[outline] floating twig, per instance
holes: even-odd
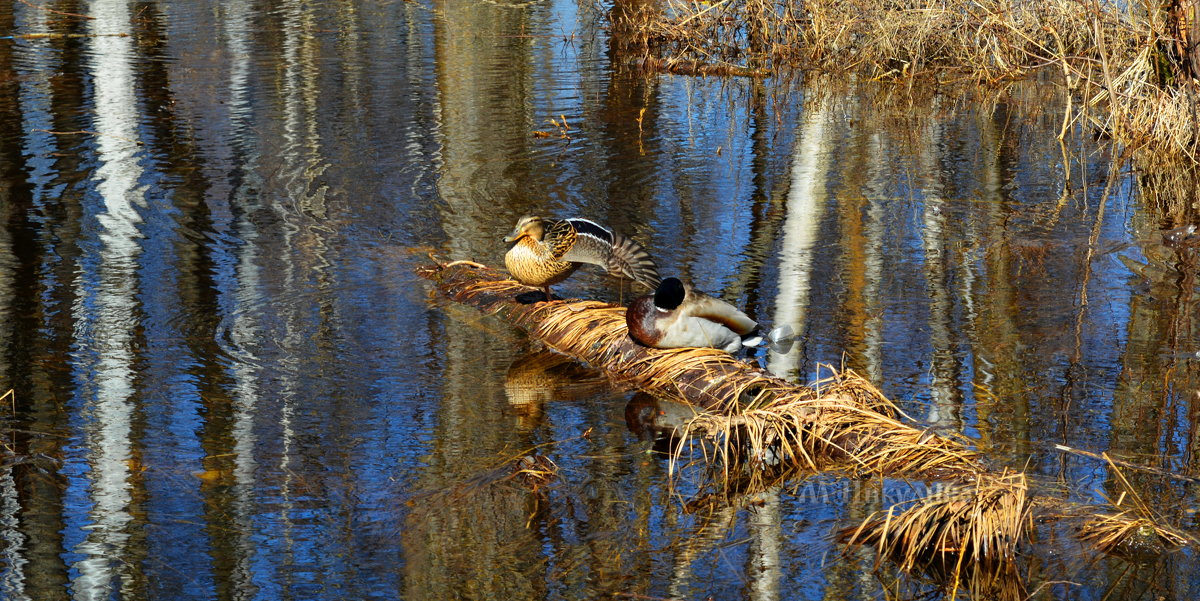
[[[62,11],[29,2],[28,0],[18,0],[20,3],[35,9],[60,15],[91,20],[97,19],[95,17],[81,14]]]
[[[89,130],[58,131],[45,129],[33,129],[32,131],[51,134],[52,135],[62,135],[66,136],[77,135],[83,135],[104,136],[113,138],[128,142],[140,146],[144,144],[141,141],[135,140],[122,136]]]

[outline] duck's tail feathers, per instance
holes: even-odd
[[[612,251],[605,269],[610,273],[627,277],[645,285],[651,289],[655,289],[661,281],[656,264],[647,251],[638,243],[614,231]]]

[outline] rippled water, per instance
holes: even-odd
[[[0,597],[7,599],[478,599],[581,598],[790,599],[905,598],[925,590],[857,549],[843,556],[828,536],[906,492],[908,485],[817,476],[740,504],[687,512],[691,484],[672,481],[645,423],[647,398],[613,388],[602,376],[543,351],[505,323],[442,299],[413,273],[430,253],[500,265],[506,234],[521,214],[592,217],[644,242],[663,268],[742,306],[766,324],[792,324],[804,337],[793,353],[758,357],[779,375],[808,382],[823,364],[850,367],[877,383],[916,420],[972,437],[997,463],[1026,470],[1063,502],[1100,502],[1125,490],[1102,460],[1055,450],[1057,443],[1189,476],[1187,480],[1134,469],[1122,472],[1165,523],[1197,531],[1200,397],[1197,255],[1164,246],[1159,231],[1188,219],[1142,205],[1137,182],[1086,135],[1058,145],[1059,122],[1036,109],[1057,100],[1043,85],[1018,85],[994,107],[945,96],[913,105],[875,88],[635,73],[609,45],[600,21],[605,7],[587,2],[129,2],[19,2],[1,8],[0,53],[0,393],[12,390],[0,415]],[[1060,531],[1028,552],[1027,587],[1041,598],[1188,599],[1200,595],[1194,550],[1140,566],[1078,552]],[[589,271],[556,287],[559,294],[616,300],[630,293]],[[512,461],[534,450],[557,466],[557,479],[539,484],[512,477]]]

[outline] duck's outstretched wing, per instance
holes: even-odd
[[[757,323],[731,304],[694,290],[688,289],[684,303],[680,306],[680,310],[689,316],[704,318],[721,324],[736,332],[740,337],[753,332],[757,327]]]
[[[655,289],[660,281],[656,265],[646,250],[638,243],[589,220],[578,218],[572,218],[555,222],[546,236],[551,242],[554,255],[560,260],[598,265],[606,269],[609,273],[633,279]]]
[[[637,242],[618,233],[614,233],[612,251],[608,263],[605,267],[609,273],[618,274],[641,283],[652,289],[657,288],[661,280],[655,263],[647,251]]]

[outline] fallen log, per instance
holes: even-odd
[[[467,261],[418,267],[417,272],[453,300],[501,317],[553,350],[598,369],[612,379],[695,407],[698,415],[686,425],[684,435],[696,434],[718,442],[723,464],[740,464],[756,474],[770,470],[841,470],[851,475],[952,481],[950,488],[904,507],[894,506],[870,515],[858,527],[843,529],[838,538],[850,544],[871,544],[909,573],[939,574],[952,592],[965,584],[980,598],[1023,599],[1026,594],[1014,566],[1017,547],[1027,540],[1032,527],[1030,497],[1025,474],[987,468],[982,456],[961,437],[943,435],[900,421],[898,409],[877,388],[851,372],[841,372],[813,386],[798,386],[716,349],[655,349],[642,346],[627,336],[624,307],[596,301],[576,300],[524,304],[516,300],[517,295],[540,290],[519,284],[500,271]],[[1081,539],[1098,551],[1116,555],[1128,548],[1173,550],[1196,540],[1152,522],[1148,507],[1113,515],[1081,507],[1092,518]]]
[[[611,379],[657,394],[673,397],[704,411],[690,426],[692,432],[728,440],[735,431],[739,442],[748,446],[746,456],[782,455],[784,463],[816,470],[850,466],[860,474],[973,481],[983,470],[978,453],[959,440],[908,425],[897,419],[898,409],[873,386],[852,374],[843,374],[820,387],[797,386],[719,350],[691,348],[661,350],[642,346],[627,335],[624,307],[596,301],[578,300],[521,304],[516,295],[538,290],[518,283],[499,271],[466,262],[420,267],[418,274],[436,283],[438,289],[454,301],[471,305],[489,314],[498,314],[547,346],[606,373]]]

